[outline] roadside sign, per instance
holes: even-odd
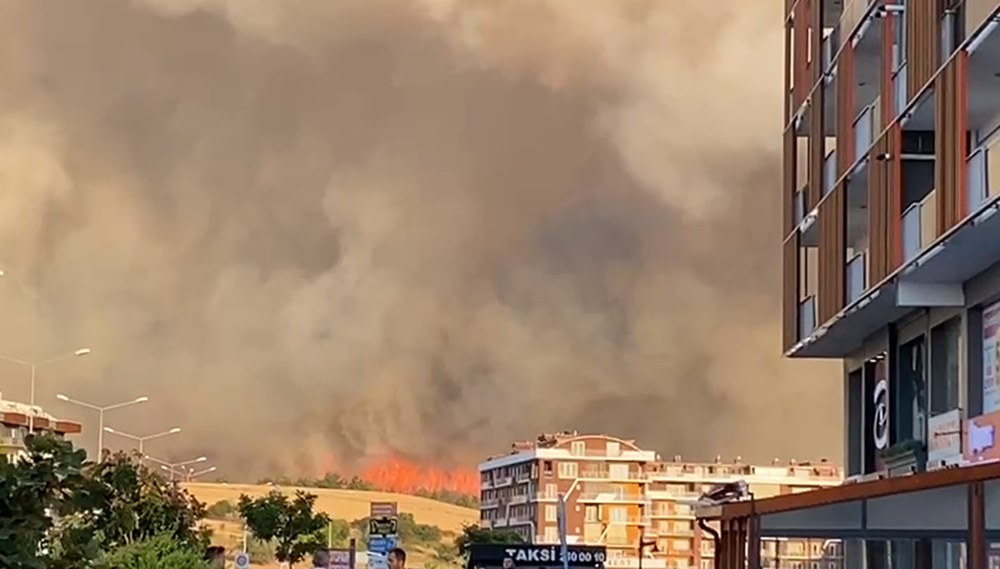
[[[398,522],[398,504],[394,502],[373,502],[370,504],[368,552],[368,569],[387,569],[387,553],[397,546]]]
[[[369,518],[369,536],[390,536],[397,535],[398,521],[396,518],[382,517],[377,518]]]
[[[234,559],[234,563],[235,569],[249,569],[250,565],[250,558],[248,554],[244,552],[240,552],[235,555]]]
[[[398,504],[395,502],[370,502],[370,517],[396,517],[398,514]]]
[[[368,544],[368,551],[372,553],[384,555],[397,546],[397,542],[395,536],[391,536],[389,537],[370,537]]]

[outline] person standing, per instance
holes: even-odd
[[[387,557],[388,563],[388,569],[405,569],[406,559],[406,551],[398,547],[390,550]]]
[[[329,569],[331,564],[331,559],[330,552],[325,549],[319,549],[314,552],[313,559],[313,569]]]

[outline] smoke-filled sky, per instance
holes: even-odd
[[[835,364],[782,362],[779,343],[779,165],[782,40],[779,0],[0,0],[0,262],[7,275],[0,283],[0,352],[24,358],[43,358],[87,346],[95,353],[40,369],[37,402],[96,431],[96,415],[55,401],[56,392],[103,405],[148,394],[151,403],[107,414],[108,425],[141,435],[181,425],[183,434],[148,445],[147,452],[178,458],[209,452],[230,476],[313,469],[333,455],[344,461],[385,453],[468,464],[542,430],[575,429],[626,435],[665,454],[840,457],[840,387]],[[27,373],[13,366],[0,367],[0,385],[6,398],[27,398]]]

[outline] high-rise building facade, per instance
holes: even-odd
[[[1000,0],[786,0],[785,96],[783,178],[783,346],[787,356],[843,360],[845,463],[850,485],[798,495],[739,501],[699,510],[700,518],[719,522],[726,569],[754,567],[757,540],[805,535],[843,539],[848,569],[914,567],[986,569],[993,566],[1000,508],[1000,451],[995,431],[1000,424],[1000,264],[1000,64]]]
[[[786,4],[786,97],[784,175],[784,346],[788,356],[843,359],[845,363],[847,473],[860,475],[880,469],[879,454],[889,446],[914,448],[914,470],[958,461],[965,418],[978,417],[979,424],[1000,425],[1000,216],[994,216],[1000,206],[1000,54],[999,0],[789,0]],[[892,411],[876,426],[872,400],[882,397],[893,402]]]
[[[760,496],[786,494],[841,484],[841,470],[826,463],[753,466],[737,461],[731,464],[683,462],[679,456],[664,464],[654,452],[640,449],[634,442],[607,436],[565,433],[539,436],[536,441],[514,444],[510,454],[494,457],[481,464],[481,523],[486,527],[513,530],[532,543],[559,543],[558,511],[561,499],[565,503],[567,538],[569,544],[605,545],[608,552],[607,567],[638,568],[641,548],[642,567],[652,569],[713,569],[714,543],[696,524],[694,502],[705,492],[719,484],[743,479]],[[839,569],[839,543],[823,540],[786,540],[763,547],[776,560],[770,569]]]

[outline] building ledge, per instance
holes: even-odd
[[[817,327],[812,334],[795,345],[784,354],[789,357],[818,358],[844,358],[861,347],[866,338],[915,309],[922,307],[965,305],[960,290],[965,282],[1000,262],[1000,214],[1000,195],[991,197],[976,211],[939,238],[913,259],[903,264],[881,283],[868,290],[828,321]]]

